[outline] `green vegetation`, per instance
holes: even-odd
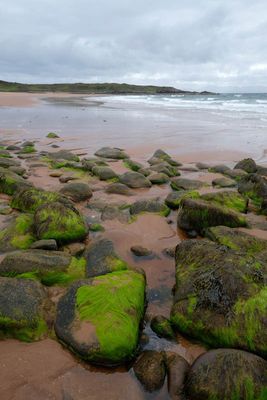
[[[1,243],[0,248],[7,249],[21,249],[23,250],[29,248],[31,244],[36,240],[33,233],[33,216],[25,214],[20,214],[16,219],[11,225],[11,226],[3,230],[0,234],[0,239]]]
[[[23,320],[19,321],[6,317],[2,317],[0,314],[0,324],[1,334],[0,336],[16,338],[17,339],[26,342],[31,342],[36,340],[40,340],[44,336],[48,329],[46,322],[42,318],[38,319],[32,321],[29,326],[29,321]]]

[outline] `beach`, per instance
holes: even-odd
[[[0,93],[0,145],[6,149],[10,146],[18,146],[18,150],[11,150],[11,160],[19,161],[26,182],[37,188],[57,193],[69,182],[77,182],[89,185],[92,195],[88,200],[77,201],[74,206],[90,225],[101,225],[102,231],[89,231],[89,236],[82,241],[86,249],[91,242],[100,238],[112,241],[118,257],[136,269],[143,268],[146,278],[146,297],[147,301],[141,345],[142,351],[154,350],[174,353],[185,358],[190,365],[202,354],[207,351],[208,345],[176,332],[173,341],[158,337],[150,326],[151,319],[158,315],[169,318],[173,303],[175,276],[174,248],[188,237],[185,229],[177,228],[177,208],[168,209],[166,216],[161,211],[151,212],[146,209],[136,213],[128,214],[129,209],[141,200],[149,202],[155,199],[160,207],[172,190],[170,186],[177,178],[196,183],[189,190],[198,192],[199,196],[226,191],[237,191],[238,180],[221,186],[212,183],[217,180],[225,179],[227,170],[233,171],[238,161],[252,156],[258,168],[267,166],[267,144],[266,139],[267,119],[251,117],[248,113],[211,108],[163,106],[155,101],[111,96],[88,96],[60,94],[22,94]],[[90,391],[90,399],[169,399],[167,380],[160,390],[152,394],[144,390],[134,375],[132,362],[114,369],[92,366],[70,352],[52,337],[48,335],[35,343],[25,343],[12,339],[0,342],[1,359],[0,364],[0,378],[2,398],[6,400],[33,399],[63,399],[84,400]],[[133,171],[152,168],[145,179],[149,182],[149,175],[159,175],[147,187],[129,186],[129,193],[108,192],[107,188],[118,181],[120,177],[132,170],[127,163],[128,158],[138,164]],[[101,178],[101,171],[85,170],[81,164],[83,159],[95,158],[95,152],[104,146],[126,153],[128,157],[97,156],[114,174],[113,178]],[[256,215],[252,206],[246,214],[252,229],[238,228],[257,238],[267,239],[267,224],[265,215]],[[67,289],[56,284],[46,289],[54,308]],[[79,158],[71,166],[63,163],[61,157],[53,159],[53,154],[64,149]],[[0,215],[0,229],[5,230],[20,213],[13,208],[7,215]],[[134,246],[141,246],[151,251],[145,256],[136,256],[130,248]],[[9,207],[10,194],[0,193],[0,204]],[[153,169],[152,155],[166,163],[159,169]],[[29,154],[22,154],[19,150],[25,141],[31,141]],[[153,153],[161,148],[163,152],[159,157]],[[171,161],[178,176],[172,175]],[[49,132],[55,133],[57,137],[46,137]],[[192,237],[200,237],[199,232],[191,233]],[[0,255],[0,260],[6,255],[3,250]],[[155,182],[161,178],[167,179],[162,182]],[[221,169],[217,166],[225,165],[226,169]],[[207,164],[201,168],[199,162]],[[184,190],[183,185],[176,190]]]

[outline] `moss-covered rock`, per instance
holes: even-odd
[[[124,159],[128,158],[127,154],[121,149],[117,148],[105,147],[103,147],[96,152],[95,155],[99,157],[113,159]]]
[[[209,172],[224,174],[226,174],[230,169],[227,165],[221,164],[217,164],[219,165],[215,165],[209,168]]]
[[[163,173],[153,173],[155,174],[151,174],[148,179],[149,179],[152,184],[165,184],[169,182],[169,176]]]
[[[250,255],[260,256],[260,253],[267,250],[267,241],[253,236],[244,232],[242,232],[237,229],[227,227],[223,226],[215,226],[217,227],[208,228],[205,232],[205,236],[211,240],[219,244],[226,246],[231,249],[239,251],[243,251]]]
[[[45,291],[39,283],[31,280],[23,279],[5,278],[1,277],[0,280],[0,336],[5,337],[10,337],[29,342],[35,340],[39,340],[44,337],[48,330],[46,319],[46,309],[48,305],[48,300]]]
[[[11,206],[14,208],[25,212],[34,213],[38,207],[55,202],[57,202],[71,206],[72,204],[67,198],[60,194],[55,192],[47,191],[38,188],[30,187],[26,187],[21,190],[17,191],[14,195],[12,199]]]
[[[47,204],[44,204],[37,208],[34,215],[34,224],[36,235],[38,239],[55,239],[60,244],[64,244],[64,243],[82,240],[86,237],[88,230],[84,221],[84,220],[78,211],[74,208],[58,202],[52,202]]]
[[[5,168],[16,167],[20,166],[20,164],[17,160],[6,158],[0,158],[0,168]]]
[[[60,160],[75,161],[79,162],[79,157],[69,151],[65,150],[59,150],[59,151],[47,153],[47,157],[52,160]]]
[[[98,179],[105,181],[109,180],[116,179],[118,178],[117,174],[109,167],[101,166],[96,166],[92,168],[92,173],[96,176],[100,178]]]
[[[175,334],[173,330],[170,322],[166,317],[159,315],[152,318],[151,323],[151,329],[160,337],[161,337],[168,339],[175,339]]]
[[[235,165],[234,169],[240,169],[245,171],[248,173],[256,173],[257,171],[257,166],[254,160],[250,158],[248,158],[240,161]]]
[[[254,352],[264,356],[267,356],[267,324],[266,320],[267,304],[267,287],[265,279],[267,270],[266,261],[262,261],[260,257],[251,256],[244,252],[238,252],[206,240],[186,240],[176,247],[176,287],[174,301],[171,316],[172,325],[180,331],[213,347],[225,347],[240,348]]]
[[[175,167],[170,165],[166,162],[161,162],[161,163],[153,165],[150,168],[151,171],[159,173],[162,173],[168,176],[169,177],[173,177],[180,176],[180,174],[179,170]]]
[[[143,200],[139,200],[134,203],[130,205],[130,211],[131,215],[137,215],[143,213],[155,213],[159,214],[163,216],[168,216],[170,212],[170,210],[164,202],[159,198],[155,198],[153,199]]]
[[[207,193],[201,196],[201,199],[208,201],[215,204],[229,208],[242,213],[246,213],[247,212],[248,204],[248,198],[243,196],[240,194],[234,191],[222,191],[218,192],[215,192]]]
[[[0,251],[4,252],[11,251],[17,249],[25,249],[29,248],[31,244],[35,241],[35,238],[33,226],[33,216],[29,214],[21,214],[5,229],[0,232]]]
[[[161,149],[159,149],[155,151],[152,157],[152,159],[163,161],[164,161],[171,165],[172,166],[174,166],[178,167],[182,165],[179,161],[173,160],[171,156],[167,153]],[[147,161],[151,164],[150,159],[150,160]]]
[[[127,263],[124,261],[116,254],[113,243],[109,239],[102,238],[94,240],[90,243],[85,253],[86,263],[86,277],[92,277],[102,275],[113,272],[122,270],[126,270],[128,267]]]
[[[220,177],[222,178],[217,178],[212,181],[212,185],[215,186],[223,188],[234,187],[236,186],[236,182],[233,180],[229,178],[225,177]]]
[[[56,133],[52,132],[50,132],[45,136],[48,138],[52,139],[59,138],[59,137]]]
[[[199,193],[196,191],[191,191],[181,190],[179,191],[174,191],[170,193],[169,194],[165,200],[166,205],[171,209],[176,210],[174,209],[178,209],[182,200],[186,198],[196,199],[200,197]]]
[[[136,361],[133,366],[134,371],[136,376],[141,383],[148,392],[153,392],[160,389],[164,383],[166,372],[166,368],[164,360],[164,353],[151,350],[143,352]]]
[[[140,163],[132,160],[128,158],[129,159],[125,159],[124,162],[125,167],[131,169],[133,171],[137,172],[141,169],[145,167]]]
[[[8,195],[12,195],[25,188],[27,188],[31,187],[31,184],[25,181],[22,177],[11,171],[5,168],[0,167],[0,193],[4,193]]]
[[[12,158],[12,155],[9,153],[10,152],[4,149],[0,149],[0,158]]]
[[[263,400],[267,398],[267,363],[264,359],[244,351],[228,349],[216,349],[208,352],[202,355],[195,361],[188,374],[185,386],[186,395],[189,400]]]
[[[117,182],[113,183],[112,183],[105,189],[106,193],[112,194],[116,194],[129,196],[130,195],[134,193],[129,189],[129,187],[121,183]]]
[[[59,301],[55,326],[55,330],[59,340],[80,357],[90,362],[106,365],[116,365],[125,363],[133,358],[137,349],[139,333],[139,326],[144,314],[145,296],[145,279],[143,275],[132,271],[119,271],[113,273],[74,283],[63,298]]]
[[[197,180],[193,180],[184,178],[173,178],[171,182],[171,186],[173,190],[178,190],[176,191],[185,190],[196,190],[201,188],[205,184],[202,182]]]
[[[72,257],[65,253],[60,251],[32,250],[27,250],[25,251],[18,251],[7,253],[0,264],[0,275],[2,276],[22,278],[27,278],[41,281],[45,285],[49,286],[57,284],[58,285],[65,285],[70,283],[77,279],[81,279],[85,277],[85,259]]]
[[[246,227],[247,223],[246,219],[243,215],[225,207],[203,200],[183,199],[180,205],[178,213],[177,224],[179,228],[188,231],[196,231],[202,235],[203,229],[213,226],[223,225],[231,227]]]
[[[132,188],[148,188],[152,186],[151,182],[143,175],[137,172],[127,172],[119,176],[119,179],[120,183],[124,184],[129,187]]]
[[[256,206],[260,209],[264,200],[267,199],[267,180],[263,177],[257,174],[252,173],[254,174],[249,174],[240,179],[238,183],[238,189],[239,193],[240,193],[251,199],[255,205]]]

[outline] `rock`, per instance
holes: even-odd
[[[8,168],[10,169],[9,170],[15,173],[15,174],[23,176],[26,172],[26,169],[20,166],[12,166]]]
[[[267,198],[267,180],[263,177],[257,174],[248,174],[240,179],[238,183],[238,192],[250,198],[257,207],[261,208],[263,200]]]
[[[231,169],[228,166],[221,164],[217,165],[216,165],[209,168],[209,172],[224,174],[225,174]]]
[[[197,162],[196,165],[196,167],[200,170],[210,169],[211,167],[209,164],[201,162]]]
[[[194,172],[198,172],[198,168],[192,165],[184,165],[180,167],[179,168],[180,171]]]
[[[96,156],[105,158],[114,159],[124,159],[128,158],[127,154],[121,149],[118,148],[104,147],[100,149],[95,153]]]
[[[101,160],[98,158],[85,158],[81,161],[84,170],[92,172],[93,167],[98,166],[104,166],[108,167],[109,166],[105,161]]]
[[[256,173],[257,171],[257,166],[254,160],[250,158],[248,158],[240,161],[235,165],[234,169],[240,169],[245,171],[248,173]]]
[[[49,174],[50,177],[54,177],[58,178],[62,176],[63,174],[63,172],[61,171],[54,171]]]
[[[20,164],[17,160],[6,158],[1,158],[0,156],[0,168],[5,168],[16,167],[20,166]]]
[[[152,255],[152,251],[146,248],[139,245],[134,245],[136,246],[132,246],[130,249],[133,254],[138,257],[147,256],[148,256]]]
[[[266,166],[258,165],[257,163],[257,173],[260,175],[262,175],[266,177],[267,175],[267,168]]]
[[[145,176],[146,177],[148,177],[150,174],[151,176],[152,170],[148,168],[143,168],[138,171],[138,172]]]
[[[227,178],[223,177],[221,178],[217,178],[212,181],[212,185],[214,186],[218,186],[222,188],[233,187],[234,187],[236,186],[236,182],[234,180]]]
[[[267,270],[266,257],[263,261],[260,256],[250,256],[245,252],[235,251],[207,240],[186,240],[176,247],[176,286],[171,318],[172,326],[187,335],[202,341],[212,347],[233,347],[255,352],[263,356],[267,356],[267,332],[266,328],[267,290],[265,279]]]
[[[148,179],[149,179],[152,184],[164,184],[169,182],[169,178],[166,174],[162,173],[157,173],[150,175]]]
[[[142,213],[156,213],[161,215],[165,217],[169,215],[170,210],[163,201],[159,198],[155,198],[153,199],[143,200],[139,200],[134,203],[130,205],[130,214],[132,215],[136,215]]]
[[[0,158],[12,158],[12,156],[9,152],[9,151],[2,149],[0,149]]]
[[[165,361],[167,369],[168,381],[168,390],[171,400],[184,400],[184,387],[186,379],[190,366],[188,362],[182,357],[176,353],[167,351],[165,354]]]
[[[178,167],[183,165],[179,162],[174,160],[164,151],[160,149],[159,149],[155,151],[152,157],[152,158],[157,159],[159,159],[169,163],[171,166],[175,166]]]
[[[87,248],[85,253],[86,263],[86,277],[93,277],[121,270],[126,270],[128,267],[127,263],[119,258],[114,249],[113,243],[109,239],[101,238],[90,242]]]
[[[175,335],[170,322],[166,317],[159,315],[152,318],[151,323],[151,329],[160,337],[161,337],[172,340],[175,339]]]
[[[76,182],[78,183],[71,183],[66,185],[62,188],[60,189],[60,193],[61,193],[75,202],[79,202],[87,200],[91,198],[93,194],[91,189],[90,188],[87,184],[80,182]]]
[[[28,147],[32,147],[36,144],[34,142],[30,141],[26,141],[22,143],[21,146],[23,148]]]
[[[12,209],[9,205],[8,207],[8,204],[0,204],[0,215],[7,215],[11,214],[13,210]],[[1,232],[0,234],[1,236]]]
[[[60,300],[58,305],[55,326],[55,331],[60,341],[77,355],[87,361],[109,366],[122,364],[132,359],[135,354],[138,343],[139,331],[139,326],[143,317],[145,300],[145,279],[143,275],[132,271],[118,271],[106,275],[75,282]]]
[[[186,231],[190,231],[194,230],[201,234],[203,231],[203,229],[213,226],[223,225],[231,227],[246,227],[247,225],[246,219],[243,215],[225,207],[203,200],[184,199],[181,203],[178,213],[177,224],[179,228]]]
[[[243,170],[239,169],[230,169],[225,172],[225,175],[229,176],[231,178],[238,180],[244,176],[248,175],[246,174],[248,173]]]
[[[208,228],[205,232],[205,236],[211,240],[217,243],[228,247],[233,250],[246,252],[249,255],[253,255],[260,256],[260,253],[267,250],[267,240],[261,239],[253,236],[244,232],[239,231],[238,229],[230,228],[223,226],[215,226],[217,227]]]
[[[175,247],[170,247],[172,248],[166,248],[163,250],[163,254],[168,256],[172,258],[176,257],[175,256]]]
[[[177,167],[170,166],[167,162],[161,162],[161,163],[154,165],[150,167],[150,170],[158,173],[162,173],[170,177],[180,176],[180,172],[178,171]]]
[[[127,172],[119,176],[120,183],[124,184],[129,187],[132,188],[148,188],[152,186],[151,182],[143,175],[137,172]]]
[[[62,247],[64,248],[62,248],[64,252],[72,256],[78,257],[82,255],[84,252],[86,248],[85,244],[83,243],[71,243],[69,244]]]
[[[6,254],[0,264],[0,276],[10,276],[20,278],[38,279],[45,285],[50,286],[56,284],[67,284],[77,279],[81,279],[85,277],[85,262],[83,258],[79,260],[71,257],[65,253],[60,251],[42,250],[30,249],[32,250],[18,251],[11,252]]]
[[[49,159],[54,160],[60,160],[75,161],[79,162],[79,157],[69,151],[65,150],[58,150],[60,151],[52,152],[51,152],[47,154]]]
[[[25,249],[29,248],[31,244],[35,241],[35,237],[33,223],[33,219],[32,215],[25,214],[21,214],[14,220],[11,223],[7,228],[1,230],[0,235],[0,251],[3,252],[12,251],[18,249]]]
[[[20,150],[20,147],[16,145],[10,145],[6,147],[6,150],[11,151],[15,151]]]
[[[255,355],[243,351],[230,349],[216,349],[208,352],[202,355],[195,361],[188,374],[185,387],[186,394],[189,400],[205,400],[218,399],[223,400],[238,399],[242,400],[255,399],[265,399],[267,392],[267,362],[263,359]]]
[[[31,187],[31,185],[27,182],[20,176],[12,172],[7,169],[3,168],[0,167],[0,193],[4,193],[10,195],[12,195],[22,189]]]
[[[196,180],[192,180],[184,178],[173,178],[171,182],[171,186],[173,190],[178,190],[176,191],[183,190],[193,190],[200,189],[204,184],[203,182]]]
[[[153,392],[160,389],[163,385],[165,380],[166,370],[164,360],[164,355],[165,354],[150,350],[148,351],[144,351],[139,357],[134,364],[133,368],[136,376],[141,383],[148,392]]]
[[[58,202],[54,202],[40,205],[35,212],[34,217],[34,225],[36,234],[38,239],[55,239],[60,244],[82,240],[87,236],[88,230],[82,217],[76,209],[72,207],[69,207]]]
[[[105,189],[106,193],[115,194],[125,195],[128,196],[132,194],[132,192],[129,188],[129,187],[121,183],[112,183]]]
[[[36,150],[34,146],[34,143],[30,145],[25,146],[27,145],[22,144],[21,148],[17,153],[21,155],[22,155],[22,157],[21,157],[22,159],[24,154],[25,155],[31,155],[32,153],[36,153]]]
[[[59,193],[47,191],[40,189],[32,187],[26,187],[21,190],[17,191],[13,197],[11,204],[12,207],[21,211],[32,213],[34,213],[38,207],[43,205],[47,205],[54,202],[62,203],[64,205],[71,207],[73,203],[68,199]]]
[[[33,249],[51,250],[55,250],[55,252],[58,248],[57,246],[57,242],[53,239],[49,239],[47,240],[43,240],[35,241],[35,242],[31,244],[30,248]]]
[[[78,179],[77,178],[77,177],[73,175],[62,175],[59,177],[59,181],[62,183],[66,183],[70,181]]]
[[[48,329],[47,323],[45,319],[45,309],[49,303],[45,292],[41,285],[36,281],[25,279],[5,278],[1,277],[0,280],[0,335],[5,337],[11,337],[28,342],[41,339],[47,333]]]
[[[50,132],[45,136],[48,138],[52,139],[59,138],[59,137],[56,133],[52,132]]]
[[[144,166],[140,163],[132,160],[128,158],[128,159],[125,160],[124,163],[125,166],[133,171],[138,172],[139,170],[144,168]]]
[[[240,194],[234,191],[221,191],[219,192],[215,192],[207,193],[201,196],[201,199],[216,204],[229,208],[242,213],[246,213],[247,212],[248,204],[248,199],[243,196]]]
[[[112,179],[117,178],[117,174],[110,168],[108,167],[96,166],[92,168],[92,173],[98,177],[101,179],[99,180],[108,180]]]
[[[189,198],[196,199],[200,197],[199,193],[196,191],[189,191],[181,190],[179,191],[174,191],[170,193],[169,194],[165,200],[166,205],[171,209],[174,210],[178,209],[182,200],[186,198]]]
[[[129,209],[121,209],[120,207],[114,206],[106,206],[103,210],[101,214],[101,219],[102,221],[118,219],[121,223],[128,223],[130,219]]]
[[[89,231],[94,232],[101,232],[105,231],[105,228],[99,223],[90,223],[89,226]]]

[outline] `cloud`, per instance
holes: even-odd
[[[0,43],[0,79],[27,82],[81,82],[110,81],[149,84],[173,85],[182,89],[228,91],[267,91],[267,63],[266,48],[267,26],[267,4],[265,0],[215,0],[134,0],[75,0],[41,0],[37,1],[33,0],[0,0],[0,24],[1,28]]]

